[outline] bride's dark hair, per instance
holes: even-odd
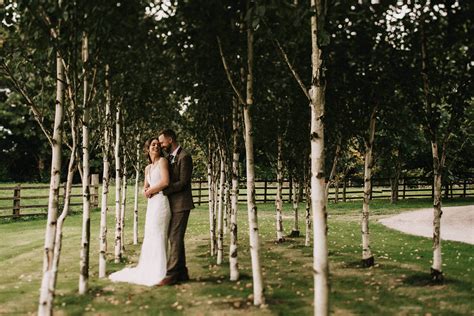
[[[149,148],[151,144],[154,140],[157,140],[160,148],[160,158],[162,155],[161,146],[160,146],[158,137],[152,137],[146,141],[144,145],[144,152],[146,156],[148,159],[149,163],[152,163],[152,160],[150,156],[149,149]]]

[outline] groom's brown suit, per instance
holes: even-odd
[[[194,207],[192,195],[191,180],[193,167],[191,155],[180,147],[176,155],[172,161],[170,158],[170,181],[169,185],[163,192],[169,199],[172,215],[168,234],[170,243],[169,255],[167,269],[167,274],[164,280],[164,285],[176,283],[178,281],[185,281],[189,279],[186,265],[186,261],[184,241],[184,237],[190,212]]]

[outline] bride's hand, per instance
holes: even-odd
[[[154,197],[153,196],[154,194],[150,188],[148,187],[145,192],[145,196],[148,198]]]

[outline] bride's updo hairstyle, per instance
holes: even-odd
[[[149,148],[151,144],[154,140],[156,140],[158,141],[158,145],[160,148],[160,156],[162,156],[161,147],[159,143],[159,141],[158,137],[152,137],[146,141],[143,148],[145,156],[148,158],[148,162],[151,163],[152,163],[152,160],[150,156]]]

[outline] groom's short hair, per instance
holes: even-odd
[[[171,129],[162,129],[159,134],[160,135],[165,135],[163,136],[172,138],[172,140],[176,142],[177,140],[177,136],[175,132]]]

